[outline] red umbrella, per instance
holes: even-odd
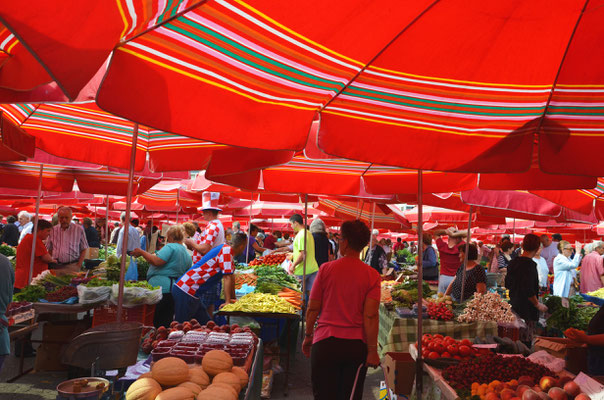
[[[551,201],[555,203],[576,211],[587,214],[594,212],[597,220],[604,220],[604,204],[602,204],[604,200],[604,178],[598,178],[598,184],[594,189],[566,190],[555,191],[551,190],[531,191],[533,193],[543,198]]]
[[[335,200],[333,199],[321,198],[314,208],[323,211],[332,216],[345,220],[360,219],[368,225],[372,226],[400,231],[410,229],[411,225],[404,216],[403,213],[394,206],[381,204]]]
[[[599,60],[586,63],[604,32],[601,22],[604,12],[598,1],[571,0],[554,4],[545,0],[493,3],[471,0],[461,6],[455,1],[401,3],[396,1],[371,5],[357,0],[347,3],[312,1],[297,5],[282,2],[258,1],[251,4],[226,0],[123,4],[119,2],[92,8],[87,4],[47,1],[32,7],[8,3],[0,12],[3,21],[27,46],[72,99],[113,51],[111,62],[96,100],[104,109],[157,128],[232,145],[279,150],[299,150],[304,147],[311,122],[320,111],[319,146],[329,154],[384,164],[431,170],[498,172],[525,171],[531,166],[535,141],[540,169],[550,172],[604,175],[604,167],[599,162],[601,90],[604,63]],[[579,151],[585,155],[559,163],[560,157]]]

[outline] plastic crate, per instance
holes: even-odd
[[[123,308],[121,322],[139,322],[143,324],[143,326],[153,326],[153,322],[155,309],[155,305],[143,305],[129,308]],[[117,305],[106,305],[94,309],[92,327],[107,323],[116,322],[117,320]]]
[[[499,325],[498,328],[498,336],[502,338],[506,337],[511,339],[513,341],[519,340],[520,338],[520,328],[503,326]]]

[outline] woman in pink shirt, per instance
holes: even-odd
[[[587,293],[597,290],[603,286],[604,272],[604,261],[602,257],[604,253],[604,243],[598,241],[593,244],[593,250],[583,258],[580,274],[580,293]]]
[[[306,318],[307,322],[302,351],[307,357],[311,356],[311,376],[314,396],[315,400],[328,399],[349,399],[354,389],[354,399],[362,399],[364,381],[368,366],[377,367],[380,361],[377,349],[377,340],[379,325],[380,279],[378,272],[360,260],[360,253],[369,242],[371,232],[360,220],[344,222],[341,227],[340,251],[342,258],[324,264],[319,271],[312,289]],[[315,329],[318,316],[318,323]]]

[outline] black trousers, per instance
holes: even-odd
[[[355,400],[361,400],[363,395],[363,387],[367,369],[365,365],[367,354],[366,344],[361,340],[353,340],[330,337],[313,344],[311,351],[311,375],[314,398],[316,400],[350,400],[355,379],[357,379],[354,397]]]
[[[174,314],[175,308],[174,301],[173,297],[171,293],[163,293],[160,302],[156,304],[153,323],[155,328],[162,326],[169,327],[170,323],[174,320]]]

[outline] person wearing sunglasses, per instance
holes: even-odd
[[[554,296],[567,297],[571,295],[570,291],[572,283],[576,276],[576,270],[580,263],[581,259],[581,244],[577,242],[575,255],[573,257],[573,248],[568,241],[562,240],[558,245],[560,252],[555,258],[553,263],[554,275],[553,292]]]

